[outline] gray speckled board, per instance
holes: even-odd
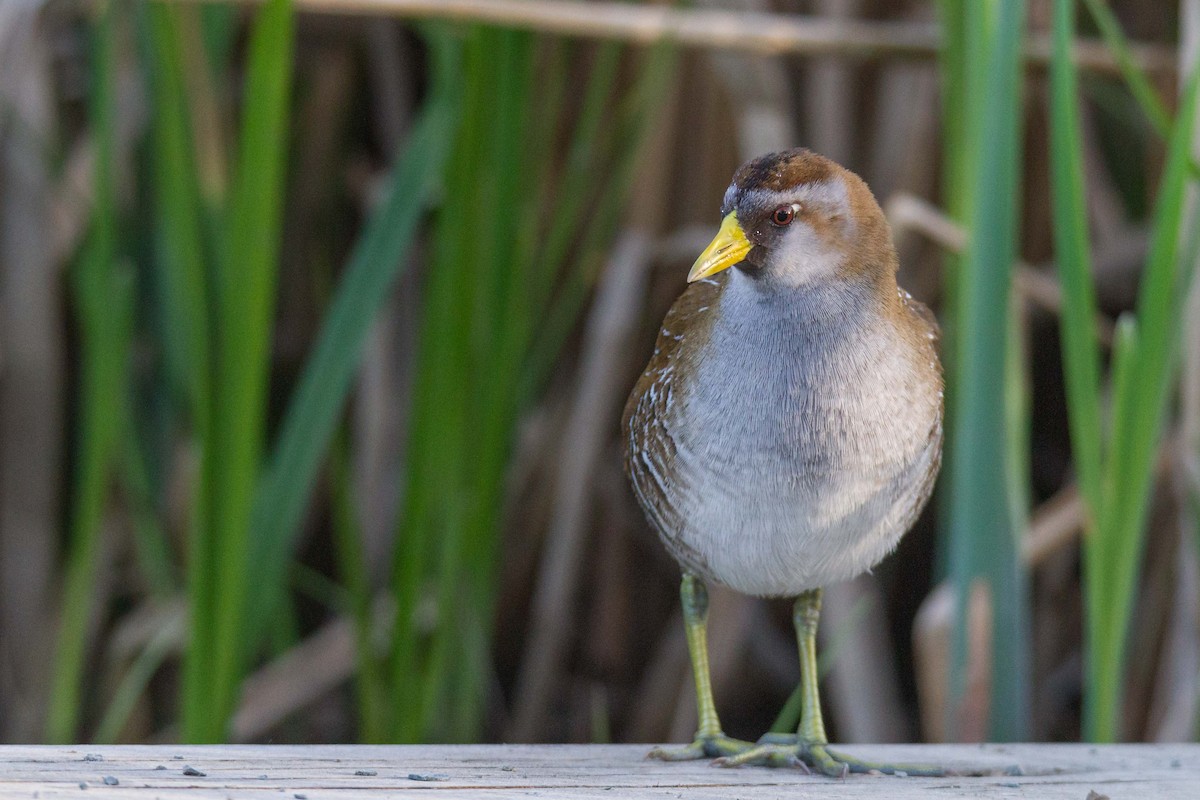
[[[1087,800],[1090,791],[1113,800],[1200,799],[1200,745],[1049,745],[862,745],[843,748],[858,757],[895,762],[937,763],[961,771],[990,772],[984,775],[929,778],[853,775],[843,780],[806,775],[797,769],[713,768],[708,762],[664,763],[645,759],[646,745],[320,746],[0,746],[0,798],[128,798],[132,800],[199,798],[254,798],[286,800],[401,797],[454,798],[693,798],[730,800],[734,798],[1031,798]]]

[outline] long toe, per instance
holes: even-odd
[[[797,767],[809,771],[815,771],[833,778],[843,778],[852,773],[880,773],[901,776],[916,776],[939,777],[946,774],[944,769],[935,765],[877,763],[866,761],[831,750],[823,743],[796,741],[763,741],[734,755],[717,759],[714,764],[719,766],[732,767],[751,765],[773,767]]]
[[[717,759],[713,765],[728,767],[735,767],[751,765],[756,765],[772,767],[800,767],[808,772],[808,768],[801,757],[801,750],[800,746],[793,744],[760,743],[750,747],[742,752],[731,756]]]
[[[820,770],[835,777],[842,776],[847,772],[860,774],[879,773],[898,776],[943,777],[946,773],[945,769],[939,766],[924,764],[892,764],[867,761],[832,750],[825,746],[816,745],[811,748],[815,757],[819,750],[822,763]]]
[[[754,747],[751,743],[720,734],[715,735],[698,735],[692,743],[681,748],[670,748],[656,747],[648,753],[646,757],[669,761],[697,760],[705,758],[722,759],[735,756]]]

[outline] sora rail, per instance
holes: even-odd
[[[896,284],[897,258],[886,219],[867,185],[854,173],[809,150],[795,149],[759,157],[740,167],[724,196],[719,233],[689,271],[688,286],[665,317],[653,356],[629,398],[623,420],[628,475],[642,509],[684,571],[681,594],[699,707],[699,731],[687,747],[650,753],[668,760],[715,757],[723,764],[805,765],[830,775],[872,770],[939,775],[935,767],[872,764],[829,750],[819,703],[815,649],[822,586],[866,572],[894,549],[928,499],[940,464],[944,384],[936,350],[939,329],[931,313]],[[723,735],[710,689],[705,628],[708,581],[751,595],[794,598],[804,706],[796,736],[766,736],[755,745]]]

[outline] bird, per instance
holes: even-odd
[[[723,197],[719,230],[687,275],[687,286],[665,316],[651,359],[630,393],[622,419],[626,473],[640,507],[683,572],[680,594],[697,699],[699,726],[693,742],[678,749],[657,748],[648,755],[667,760],[711,758],[724,765],[796,766],[843,778],[849,771],[942,775],[936,766],[874,764],[830,749],[821,713],[816,666],[816,638],[823,587],[868,571],[893,550],[928,501],[940,466],[943,434],[943,373],[938,356],[939,328],[932,312],[897,285],[898,260],[888,222],[866,182],[843,166],[803,147],[757,156],[739,167]],[[792,599],[800,665],[801,720],[796,735],[768,734],[752,744],[723,733],[713,698],[706,642],[708,587],[712,582],[752,596]]]

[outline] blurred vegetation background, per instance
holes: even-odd
[[[685,741],[695,727],[674,565],[643,522],[620,471],[619,408],[652,348],[657,325],[716,225],[720,196],[739,162],[772,149],[808,145],[862,174],[888,212],[902,259],[901,283],[936,310],[945,330],[949,440],[936,502],[878,571],[827,592],[823,657],[831,732],[837,741],[1194,740],[1200,672],[1200,295],[1190,284],[1200,245],[1196,87],[1200,0],[908,0],[707,0],[675,5],[529,0],[184,2],[156,0],[7,0],[0,4],[0,741]],[[787,605],[715,591],[710,625],[716,693],[728,733],[745,738],[794,723],[797,671]]]

